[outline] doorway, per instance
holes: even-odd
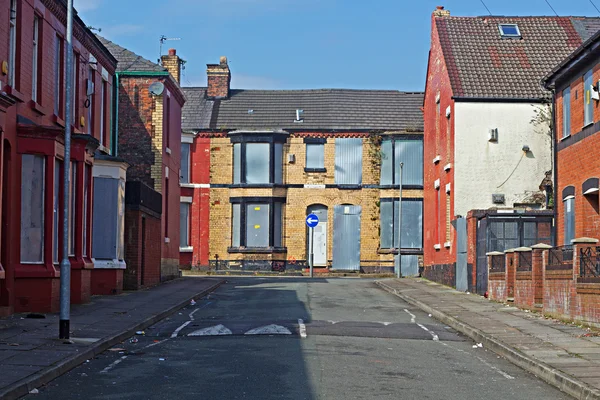
[[[328,220],[327,216],[328,210],[327,206],[319,204],[308,206],[307,211],[307,215],[314,214],[319,218],[319,224],[314,228],[313,237],[313,249],[314,259],[313,257],[314,266],[326,267],[328,262],[327,245]],[[307,229],[307,253],[310,257],[310,229]]]
[[[333,256],[333,269],[340,270],[360,271],[361,222],[361,217],[362,207],[353,205],[336,205],[334,208],[334,223]]]

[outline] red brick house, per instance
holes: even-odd
[[[598,18],[553,17],[455,17],[439,6],[432,14],[431,37],[424,105],[425,132],[424,137],[424,276],[462,289],[485,293],[487,282],[487,262],[486,253],[551,241],[552,212],[547,210],[552,204],[552,148],[549,123],[538,116],[548,114],[549,92],[541,88],[540,81],[544,75],[598,29],[600,23]]]
[[[162,65],[154,63],[104,38],[98,37],[118,61],[116,72],[118,104],[116,134],[118,138],[118,156],[130,165],[127,171],[127,186],[125,190],[126,223],[124,227],[125,237],[124,251],[126,263],[107,267],[108,279],[114,281],[125,280],[125,287],[132,289],[152,285],[179,276],[179,225],[180,215],[179,192],[179,180],[181,164],[181,110],[185,102],[185,97],[179,85],[181,61],[174,49],[169,49],[169,55],[162,56]]]
[[[598,81],[600,81],[600,51],[597,46],[600,41],[600,32],[598,32],[562,61],[545,79],[545,87],[554,92],[554,139],[556,151],[556,233],[558,246],[571,245],[571,239],[586,237],[600,239],[599,189],[600,163],[598,148],[600,141],[600,102]]]
[[[111,131],[112,81],[117,61],[86,27],[79,17],[75,16],[73,32],[74,78],[74,116],[66,121],[64,108],[65,94],[65,39],[66,2],[57,0],[4,0],[0,6],[0,64],[0,141],[1,219],[0,242],[0,315],[23,311],[58,312],[60,263],[62,256],[62,173],[64,161],[64,128],[67,123],[73,126],[71,162],[71,199],[69,233],[69,257],[72,269],[72,303],[86,302],[91,294],[92,278],[92,214],[93,192],[92,175],[95,153],[109,157],[113,153]]]

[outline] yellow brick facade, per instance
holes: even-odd
[[[367,134],[363,134],[362,189],[316,188],[297,187],[301,185],[335,185],[335,136],[328,137],[324,146],[324,161],[326,172],[305,172],[306,145],[301,135],[289,137],[283,148],[283,183],[285,187],[266,188],[220,187],[233,184],[233,145],[228,137],[212,137],[210,145],[210,198],[209,259],[229,260],[231,264],[241,260],[286,260],[290,262],[304,262],[307,258],[307,230],[305,222],[308,207],[317,204],[325,205],[328,209],[327,246],[327,256],[330,266],[333,254],[334,228],[334,206],[348,204],[361,206],[361,267],[393,267],[393,255],[388,251],[380,251],[380,199],[398,197],[398,189],[378,189],[380,176],[378,158],[378,148],[369,138]],[[243,197],[282,197],[287,199],[283,212],[283,246],[288,250],[284,253],[244,253],[228,252],[232,242],[232,207],[230,199]],[[405,189],[402,198],[423,198],[423,190]],[[288,155],[295,155],[295,162],[288,162]]]

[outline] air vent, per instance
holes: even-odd
[[[492,202],[495,204],[504,204],[505,202],[505,195],[503,194],[492,194]]]
[[[498,129],[496,128],[491,128],[493,129],[489,129],[488,136],[488,140],[491,142],[497,142],[498,140]]]

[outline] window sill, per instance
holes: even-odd
[[[189,246],[185,247],[180,247],[179,250],[180,253],[191,253],[193,252],[193,248],[192,246]]]
[[[444,245],[445,248],[450,248],[451,246],[451,242],[445,242]]]
[[[230,188],[286,188],[286,185],[279,183],[253,184],[241,183],[243,184],[238,183],[230,186]]]
[[[168,147],[165,148],[165,153],[171,155],[172,153],[171,149]]]
[[[327,172],[326,168],[304,168],[304,171],[308,173],[323,173]]]
[[[441,245],[439,244],[435,244],[434,247],[435,250],[439,250],[441,249]]]
[[[286,253],[288,248],[284,247],[258,247],[254,248],[242,247],[229,247],[227,251],[231,254],[232,253],[256,254],[282,253]]]
[[[361,184],[338,184],[337,187],[341,190],[357,190],[361,189]]]
[[[594,122],[592,121],[588,123],[585,123],[582,128],[583,129],[594,124]]]
[[[40,104],[33,100],[32,99],[29,103],[30,108],[42,116],[47,114],[48,112],[46,108],[40,105]]]
[[[58,116],[54,114],[52,117],[53,122],[60,126],[60,127],[65,128],[66,125],[64,120]]]
[[[563,141],[569,139],[571,137],[570,133],[569,135],[563,136],[563,137],[559,139],[559,141]]]
[[[402,255],[420,255],[424,252],[422,248],[402,248],[401,251]],[[378,250],[378,254],[394,254],[394,255],[398,254],[398,249],[396,248],[392,248],[390,249],[380,249]]]
[[[165,244],[166,243],[170,243],[170,238],[166,237],[164,239]]]
[[[25,102],[25,96],[21,93],[12,87],[8,85],[7,85],[5,86],[4,87],[4,91],[14,99],[19,102],[21,103]]]

